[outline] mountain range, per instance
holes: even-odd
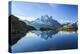
[[[31,22],[29,22],[26,20],[25,19],[25,23],[34,27],[37,29],[44,28],[49,28],[53,29],[62,27],[62,25],[57,21],[53,19],[52,20],[52,16],[44,15],[45,16],[40,16],[42,17],[38,18],[35,20]]]

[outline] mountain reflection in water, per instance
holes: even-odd
[[[49,30],[51,31],[30,31],[25,35],[27,36],[25,36],[19,40],[16,44],[12,46],[12,52],[25,52],[38,51],[43,51],[52,50],[56,50],[69,49],[76,49],[77,47],[77,38],[78,40],[77,36],[77,32],[71,31],[73,32],[56,31]]]
[[[36,34],[37,36],[41,36],[41,38],[47,40],[48,38],[52,38],[52,35],[54,35],[58,33],[58,31],[56,30],[54,31],[50,30],[48,31],[36,31],[38,32],[34,31],[31,31],[31,32]]]

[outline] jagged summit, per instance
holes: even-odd
[[[42,16],[31,22],[30,25],[34,26],[32,27],[41,28],[41,27],[48,28],[57,28],[61,27],[61,24],[57,21],[52,18],[52,16],[45,15],[43,16]]]

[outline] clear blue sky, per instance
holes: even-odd
[[[15,1],[17,2],[12,2],[12,8],[11,6],[12,10],[12,13],[11,14],[18,16],[25,16],[27,19],[27,20],[31,20],[32,19],[29,19],[31,16],[33,21],[33,19],[36,19],[42,16],[42,15],[49,14],[47,15],[54,17],[52,18],[60,22],[61,23],[68,22],[72,22],[73,23],[77,21],[78,15],[78,6],[76,5],[68,5],[60,4],[46,3],[35,3],[25,2],[21,2],[17,1],[19,2]],[[27,17],[28,17],[28,18],[27,18]]]

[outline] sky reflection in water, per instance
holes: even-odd
[[[23,52],[36,51],[41,51],[52,50],[56,50],[59,49],[57,50],[62,49],[70,49],[77,48],[77,38],[78,40],[77,36],[77,32],[70,32],[58,31],[60,32],[56,31],[31,31],[27,33],[26,36],[25,36],[21,39],[14,45],[12,47],[12,52]]]

